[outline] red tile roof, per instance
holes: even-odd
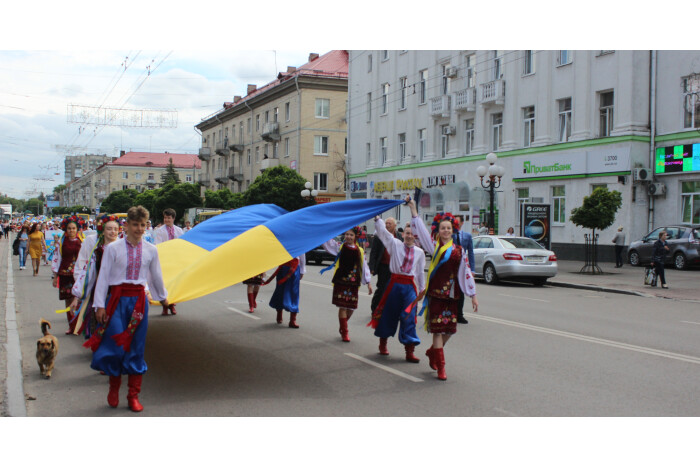
[[[153,153],[139,152],[129,152],[118,158],[108,165],[125,166],[165,167],[169,164],[169,159],[172,158],[175,168],[192,169],[194,163],[196,169],[201,169],[201,162],[196,154]]]

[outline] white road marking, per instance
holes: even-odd
[[[530,298],[526,297],[519,296],[515,296],[504,294],[499,294],[500,296],[504,296],[506,297],[522,299],[527,300],[545,302],[550,302],[549,300],[539,299]]]
[[[257,320],[260,320],[261,318],[257,316],[254,315],[256,314],[250,314],[252,313],[242,311],[232,307],[226,307],[230,310],[238,313],[249,318]]]
[[[382,365],[370,360],[352,353],[344,353],[348,356],[357,360],[375,367],[400,377],[407,379],[413,382],[423,382],[423,380],[394,369],[388,366]]]
[[[685,321],[681,321],[682,323],[693,324],[700,325],[700,322]]]
[[[496,407],[494,407],[494,410],[505,415],[513,417],[518,417],[518,415],[510,411]]]
[[[558,336],[617,348],[681,361],[700,365],[700,358],[681,354],[618,342],[564,331],[560,331],[532,325],[479,315],[469,315],[474,319],[478,319],[538,332],[545,333]]]
[[[324,284],[307,281],[302,280],[301,283],[305,285],[310,285],[318,287],[325,288],[331,290],[333,289],[333,286],[331,285]]]

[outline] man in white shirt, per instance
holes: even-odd
[[[180,227],[173,225],[176,217],[176,212],[173,208],[168,208],[163,211],[163,225],[155,230],[155,244],[157,245],[160,243],[178,238],[183,235],[183,231]],[[168,309],[173,315],[177,314],[174,303],[168,306],[163,308],[162,315],[167,317],[168,313]]]

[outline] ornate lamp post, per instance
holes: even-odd
[[[305,184],[305,189],[301,191],[301,197],[307,200],[311,198],[315,198],[317,196],[318,192],[318,191],[314,189],[312,190],[312,183],[307,181]]]
[[[495,216],[494,203],[495,189],[500,187],[501,179],[505,172],[505,170],[502,166],[496,165],[497,155],[493,152],[486,155],[486,162],[488,162],[489,166],[479,166],[477,169],[477,173],[480,178],[481,187],[489,189],[490,197],[489,235],[495,234]],[[484,177],[488,175],[488,180],[484,183]]]

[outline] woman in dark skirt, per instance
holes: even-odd
[[[343,244],[331,239],[322,245],[331,254],[336,256],[334,264],[322,270],[321,274],[330,269],[335,267],[335,272],[332,280],[333,286],[332,304],[337,306],[341,337],[344,342],[350,342],[348,327],[348,321],[357,307],[358,299],[358,290],[361,285],[367,284],[370,296],[373,292],[370,282],[371,278],[370,270],[363,250],[357,243],[359,228],[354,228],[345,232]]]
[[[59,288],[59,299],[65,301],[65,307],[68,308],[73,300],[72,290],[74,283],[74,266],[80,250],[82,241],[79,236],[79,232],[84,224],[82,218],[75,216],[64,218],[61,224],[61,228],[64,234],[61,240],[61,244],[56,248],[52,262],[53,280],[53,286]],[[67,317],[69,328],[66,334],[72,334],[75,326],[75,314],[71,311],[67,311]]]
[[[260,287],[263,283],[265,274],[263,273],[250,278],[243,281],[243,284],[247,284],[247,295],[249,306],[249,313],[253,313],[257,305],[256,300]]]

